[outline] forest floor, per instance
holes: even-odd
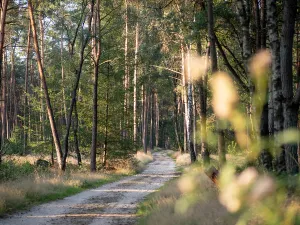
[[[64,199],[33,207],[32,209],[14,214],[0,219],[0,225],[32,225],[30,224],[49,225],[74,224],[76,225],[99,224],[103,225],[108,224],[113,224],[124,225],[135,224],[137,218],[136,213],[137,204],[142,201],[149,194],[159,189],[164,183],[173,178],[178,176],[174,162],[164,151],[153,153],[154,161],[148,164],[146,168],[142,173],[132,176],[127,177],[116,182],[104,185],[98,188],[85,191],[73,196]]]

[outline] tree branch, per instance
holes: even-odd
[[[239,84],[240,84],[242,88],[248,92],[250,91],[248,86],[244,83],[238,74],[234,69],[229,62],[225,53],[223,49],[222,48],[221,44],[220,44],[218,39],[216,35],[214,34],[217,46],[221,55],[223,59],[225,64],[232,74],[234,78],[238,83]]]

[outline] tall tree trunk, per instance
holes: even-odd
[[[147,152],[148,136],[148,104],[149,106],[148,101],[149,103],[148,91],[145,87],[144,90],[144,92],[143,97],[144,95],[143,106],[143,149],[146,154]]]
[[[268,94],[268,132],[270,137],[273,137],[274,133],[274,108],[273,95],[273,91],[272,80],[270,77],[269,81]]]
[[[213,7],[213,1],[211,0],[207,0],[208,23],[208,30],[210,45],[210,51],[211,65],[212,73],[213,73],[217,72],[218,68],[217,58],[216,47],[216,43],[214,31],[214,26]],[[220,165],[222,165],[226,162],[225,141],[224,132],[222,128],[221,129],[221,125],[220,121],[217,122],[218,136],[218,147],[219,161]]]
[[[196,156],[197,158],[197,142],[196,135],[197,131],[196,126],[197,119],[195,118],[197,117],[196,106],[195,91],[195,87],[196,86],[192,85],[192,90],[193,106],[193,111],[192,116],[193,114],[192,122],[193,120],[193,148]]]
[[[266,103],[264,104],[261,117],[260,124],[260,139],[266,139],[268,137],[273,137],[274,133],[274,125],[273,96],[272,81],[273,80],[269,79],[268,90],[268,98]],[[272,161],[273,161],[273,157],[269,150],[269,146],[265,145],[265,141],[263,140],[261,147],[261,151],[259,159],[260,163],[267,171],[271,171],[273,170],[273,166]]]
[[[260,125],[260,134],[261,138],[265,138],[268,137],[269,133],[269,129],[268,122],[269,121],[268,116],[268,104],[264,104],[263,108]],[[268,150],[266,145],[264,144],[263,143],[262,150],[260,156],[260,162],[263,167],[269,171],[272,171],[272,156]],[[264,143],[264,142],[265,141],[261,142]]]
[[[11,109],[12,111],[12,127],[11,125],[12,132],[18,124],[18,114],[17,110],[18,108],[17,97],[16,84],[16,80],[15,63],[15,46],[14,46],[12,51],[11,58],[11,67],[12,85],[12,93],[11,100],[13,103],[13,109]]]
[[[248,68],[248,59],[249,59],[251,55],[251,51],[250,32],[250,5],[248,0],[237,0],[237,5],[236,3],[238,14],[238,15],[242,31],[242,35],[243,55],[244,64],[245,68]]]
[[[175,80],[173,80],[173,86],[174,90],[173,92],[174,108],[174,125],[176,140],[178,148],[178,149],[181,153],[185,152],[183,150],[183,145],[182,147],[179,135],[179,131],[178,116],[178,107],[177,94],[175,90],[177,84]]]
[[[4,0],[0,2],[2,3],[1,8],[0,27],[0,87],[2,86],[1,81],[2,80],[4,80],[4,77],[2,73],[3,71],[3,51],[5,39],[5,30],[6,20],[6,16],[8,5],[9,0]],[[0,147],[0,164],[2,161],[3,148],[4,140],[1,134]],[[4,115],[2,111],[2,117]],[[3,124],[2,122],[2,126],[3,128]],[[5,100],[3,99],[2,99],[3,101]],[[5,110],[1,110],[3,111]]]
[[[39,47],[38,39],[37,35],[36,28],[31,0],[28,0],[28,8],[30,19],[30,21],[32,32],[34,44],[36,55],[38,65],[38,69],[42,85],[43,85],[43,89],[46,101],[48,115],[52,133],[53,139],[55,145],[57,157],[58,164],[60,169],[62,169],[62,153],[61,146],[56,126],[53,112],[49,95],[46,79],[44,72],[44,69],[41,61],[41,57]]]
[[[183,44],[181,44],[181,50],[182,68],[182,101],[184,110],[183,111],[183,120],[184,138],[184,142],[183,151],[186,153],[188,149],[187,144],[187,108],[187,103],[186,86],[186,79],[185,62],[185,50]]]
[[[128,129],[127,131],[128,123],[128,116],[129,98],[129,74],[128,55],[128,4],[127,0],[125,0],[125,34],[124,53],[124,66],[125,64],[124,72],[124,89],[125,93],[124,98],[124,115],[122,133],[123,139],[127,138],[128,136]]]
[[[273,107],[273,93],[272,82],[270,78],[268,86],[268,96],[267,100],[264,104],[261,116],[260,123],[260,139],[265,139],[273,135],[274,126]],[[266,48],[266,4],[265,0],[260,1],[260,14],[255,14],[255,16],[259,16],[259,20],[257,17],[255,22],[260,24],[260,27],[256,31],[261,33],[256,35],[256,51]],[[261,151],[259,159],[261,164],[266,170],[271,171],[274,169],[272,163],[273,157],[269,151],[268,146],[264,144],[265,140],[261,141]],[[257,6],[256,13],[259,13],[259,7],[257,1]]]
[[[144,138],[143,134],[144,130],[144,104],[145,96],[144,85],[141,85],[141,101],[140,99],[142,107],[140,115],[140,122],[141,120],[140,127],[141,127],[140,132],[141,142],[143,146],[144,142]]]
[[[61,35],[60,46],[61,66],[61,70],[62,86],[62,94],[63,106],[64,118],[66,125],[67,123],[67,109],[66,105],[65,88],[65,75],[64,71],[63,54],[63,30],[62,28]]]
[[[191,162],[195,162],[196,160],[196,154],[194,149],[193,138],[193,101],[192,82],[191,74],[190,55],[190,46],[188,47],[187,58],[188,65],[187,72],[187,87],[187,112],[186,117],[187,137],[187,147],[190,154]]]
[[[254,86],[250,79],[249,72],[248,62],[250,58],[252,52],[251,51],[250,28],[250,2],[252,1],[246,0],[237,0],[237,4],[236,4],[239,20],[241,26],[242,40],[242,52],[244,67],[248,76],[248,80],[250,92],[250,97],[249,101],[250,103],[248,108],[249,112],[249,119],[252,129],[253,134],[257,134],[257,132],[254,128],[252,115],[255,115],[255,105],[254,108],[252,102],[252,98],[254,91]],[[247,126],[247,130],[248,128],[250,126]],[[247,132],[249,133],[248,129]]]
[[[85,57],[84,55],[85,49],[90,39],[91,27],[92,20],[94,8],[95,1],[91,0],[90,7],[90,15],[88,19],[88,30],[86,35],[81,46],[80,55],[79,65],[78,69],[75,70],[76,78],[75,84],[72,92],[72,96],[68,115],[66,132],[64,140],[64,152],[62,164],[62,169],[65,170],[66,168],[66,160],[68,155],[69,147],[69,140],[71,124],[72,121],[71,121],[74,108],[77,96],[77,93],[79,85],[81,75],[84,61],[85,61]],[[71,50],[71,56],[73,51],[74,50]]]
[[[78,129],[79,125],[79,121],[77,109],[77,102],[76,100],[74,107],[74,111],[75,117],[73,125],[74,136],[75,148],[75,152],[77,156],[77,164],[80,166],[82,164],[82,160],[80,151],[79,146]]]
[[[134,68],[134,76],[133,80],[134,84],[133,102],[133,137],[134,143],[137,144],[137,77],[138,63],[138,59],[139,41],[139,24],[137,21],[136,26],[136,30],[135,45],[135,49]]]
[[[153,91],[152,89],[149,97],[150,98],[149,102],[149,106],[150,122],[150,126],[149,143],[149,148],[152,153],[153,148],[154,144],[153,146],[153,130],[154,126],[153,119],[154,121],[153,116],[154,118],[153,114],[154,114],[153,110],[154,106],[153,108],[153,102],[154,102],[153,100],[154,96]]]
[[[90,168],[91,172],[95,172],[96,170],[96,158],[97,140],[98,108],[98,85],[99,69],[99,65],[101,53],[101,48],[100,43],[101,45],[100,32],[100,0],[97,0],[96,3],[94,11],[93,23],[92,28],[92,46],[93,50],[92,55],[93,53],[94,72],[93,76],[94,80],[93,89],[93,119],[92,136],[91,155]]]
[[[44,31],[43,18],[41,12],[39,12],[39,16],[38,17],[39,21],[40,35],[40,46],[41,58],[41,62],[44,69],[45,52],[44,47]],[[45,143],[45,125],[44,112],[45,114],[44,105],[44,99],[42,95],[40,98],[40,105],[41,109],[40,114],[40,127],[41,141],[44,141]],[[42,83],[40,83],[40,90],[42,94],[43,88]]]
[[[108,60],[107,67],[107,81],[106,96],[105,100],[106,100],[105,119],[105,132],[104,149],[102,163],[104,168],[106,165],[107,158],[108,144],[108,120],[109,106],[108,101],[109,103],[109,89],[110,81],[109,83],[110,69],[110,64]]]
[[[266,5],[267,9],[267,27],[270,44],[270,47],[272,59],[272,93],[273,105],[274,131],[268,131],[274,133],[275,147],[278,140],[277,135],[279,132],[283,130],[283,106],[282,99],[283,101],[282,90],[281,78],[280,65],[280,45],[278,33],[277,20],[277,13],[276,0],[268,0]],[[276,156],[275,165],[276,171],[279,173],[286,171],[285,162],[285,153],[282,147],[277,157]]]
[[[97,114],[98,110],[98,99],[97,95],[98,89],[98,76],[99,70],[98,72],[99,64],[96,65],[94,65],[94,79],[93,102],[93,117],[92,136],[91,155],[90,167],[91,172],[95,172],[96,170],[96,158],[97,140],[97,122],[98,118]]]
[[[156,91],[154,96],[155,98],[155,118],[156,116],[155,121],[155,146],[158,147],[159,143],[159,130],[160,116],[159,105],[158,98],[158,94]]]
[[[260,13],[261,17],[260,19],[261,25],[261,48],[265,49],[266,47],[267,32],[266,25],[266,15],[267,13],[266,0],[260,0],[260,9],[261,15]]]
[[[2,121],[1,138],[3,142],[3,146],[4,146],[7,135],[7,97],[6,93],[7,89],[6,84],[7,86],[7,67],[6,63],[7,63],[6,55],[6,51],[3,51],[3,55],[2,57],[3,61],[2,72],[2,112],[1,117]]]
[[[205,163],[205,164],[209,164],[210,162],[209,152],[207,146],[207,129],[206,125],[207,105],[207,75],[206,72],[202,78],[201,76],[201,78],[198,85],[199,91],[200,113],[201,133],[201,155]],[[206,69],[208,64],[209,52],[210,48],[209,45],[206,51],[206,63],[205,61],[206,67],[205,65]],[[201,44],[202,43],[197,43],[197,45]]]
[[[253,0],[253,8],[255,20],[255,41],[256,49],[260,49],[261,47],[261,19],[260,10],[259,1],[257,0]]]
[[[297,128],[298,116],[299,102],[295,103],[293,100],[293,39],[295,31],[295,21],[297,14],[297,0],[284,0],[283,17],[283,21],[281,38],[280,53],[281,76],[282,80],[283,106],[284,112],[284,129]],[[292,144],[285,144],[285,160],[287,172],[289,174],[294,174],[299,172],[298,158],[297,149],[297,142]]]
[[[297,71],[297,75],[296,75],[298,83],[296,84],[297,86],[297,90],[300,86],[300,20],[296,20],[296,51],[296,58],[297,66],[296,64]],[[298,150],[299,164],[300,162],[300,141],[298,144]],[[300,121],[298,121],[298,130],[300,127]]]
[[[8,125],[8,137],[11,138],[12,130],[13,132],[16,123],[16,119],[17,115],[14,114],[16,113],[14,109],[16,108],[16,87],[15,68],[15,46],[14,46],[12,41],[12,37],[10,37],[11,50],[10,59],[11,63],[10,66],[10,81],[9,94],[9,98],[8,100],[10,105],[9,108],[8,114],[9,118]]]
[[[28,139],[29,121],[27,118],[28,117],[27,113],[28,109],[28,88],[29,68],[30,53],[31,37],[31,28],[29,23],[29,25],[27,37],[27,45],[26,56],[26,60],[25,79],[25,89],[24,112],[24,146],[23,153],[25,156],[27,149]]]

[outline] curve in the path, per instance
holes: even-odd
[[[0,225],[72,225],[104,225],[108,224],[125,225],[135,224],[136,218],[136,210],[137,204],[143,200],[148,194],[155,191],[167,181],[177,176],[173,160],[163,152],[153,153],[154,161],[148,164],[146,169],[140,174],[128,177],[116,182],[104,185],[98,188],[85,191],[73,196],[34,207],[30,210],[25,212],[21,212],[0,220]]]

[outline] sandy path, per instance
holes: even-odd
[[[79,225],[96,225],[116,224],[125,225],[134,224],[136,220],[136,210],[137,204],[143,200],[146,195],[155,191],[167,181],[176,176],[175,169],[175,165],[172,159],[167,156],[164,152],[153,153],[154,159],[152,163],[148,164],[146,169],[140,174],[128,177],[116,182],[105,185],[98,188],[85,191],[73,196],[60,200],[37,206],[28,211],[18,213],[6,218],[0,220],[1,225],[52,225],[66,225],[70,224]]]

